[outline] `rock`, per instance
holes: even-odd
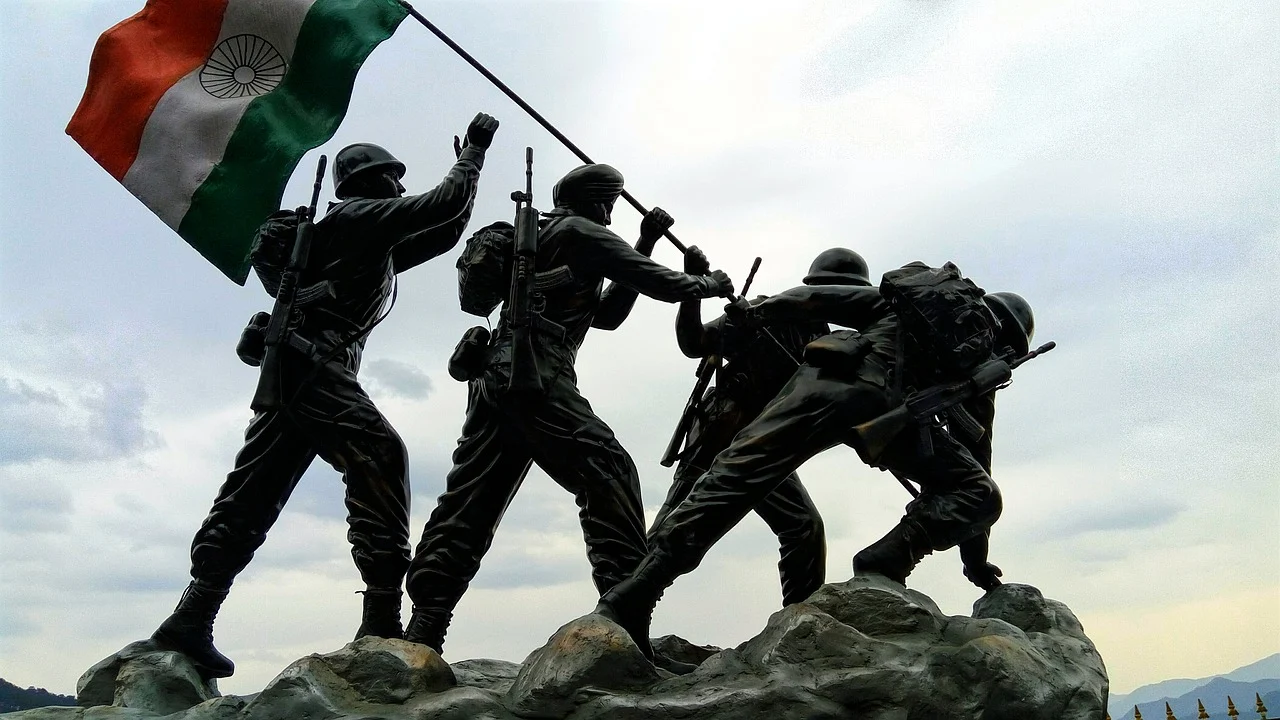
[[[473,659],[451,664],[458,686],[466,686],[489,690],[499,693],[506,693],[517,677],[521,666],[512,662],[488,659]]]
[[[843,623],[873,637],[901,635],[911,635],[923,641],[930,641],[940,630],[945,617],[935,603],[926,596],[879,575],[856,576],[845,583],[824,585],[807,600],[806,604],[814,606]]]
[[[651,685],[660,679],[656,669],[643,655],[622,627],[596,614],[590,614],[562,626],[549,640],[545,646],[535,651],[525,660],[517,677],[507,695],[510,707],[517,715],[540,718],[562,718],[588,696],[604,691],[634,691]]]
[[[180,653],[160,649],[151,639],[132,643],[94,665],[80,677],[77,683],[77,704],[83,707],[110,706],[140,710],[155,715],[168,715],[194,706],[219,695],[215,680],[203,678],[188,658]]]
[[[452,669],[434,650],[423,645],[402,640],[364,636],[336,652],[320,656],[333,672],[349,684],[354,692],[365,702],[400,704],[417,694],[437,692],[453,687],[457,684]]]
[[[408,717],[414,720],[520,720],[504,706],[504,695],[492,691],[473,687],[458,687],[453,689],[417,700],[404,708],[410,711]]]
[[[414,696],[429,694],[453,687],[456,683],[452,670],[435,651],[422,645],[401,640],[367,637],[354,641],[338,651],[324,655],[314,654],[293,663],[242,709],[243,716],[255,720],[293,720],[297,718],[331,718],[361,712],[369,705],[401,705]]]
[[[881,577],[869,576],[823,587],[807,601],[774,613],[757,636],[731,649],[703,648],[671,635],[655,641],[655,647],[683,662],[701,663],[693,673],[677,677],[654,669],[619,626],[595,614],[567,623],[520,665],[496,660],[468,660],[449,667],[429,648],[401,641],[365,638],[330,654],[309,656],[292,664],[255,697],[212,697],[168,715],[163,720],[511,720],[534,718],[585,720],[937,720],[1095,720],[1104,716],[1108,682],[1103,662],[1075,615],[1062,603],[1046,598],[1033,586],[1000,585],[974,604],[973,616],[945,616],[927,596]],[[158,718],[164,703],[190,703],[193,683],[180,657],[137,642],[87,671],[78,688],[81,701],[102,697],[114,705],[86,708],[45,708],[6,715],[4,720],[133,720]]]
[[[699,646],[674,635],[666,635],[659,638],[651,640],[651,645],[655,653],[660,653],[674,660],[695,665],[699,665],[713,655],[723,650],[713,646]]]

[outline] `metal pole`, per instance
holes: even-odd
[[[489,80],[582,161],[587,164],[595,164],[588,156],[532,107],[471,55],[404,0],[397,0],[416,20],[435,35]],[[648,209],[641,204],[627,191],[623,190],[620,196],[643,215],[648,213]],[[687,247],[667,229],[663,234],[681,253],[687,252]]]

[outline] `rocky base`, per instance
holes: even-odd
[[[661,720],[665,718],[801,720],[1093,720],[1104,717],[1108,685],[1103,661],[1070,609],[1027,585],[1001,585],[975,603],[973,617],[944,616],[929,597],[876,575],[824,586],[807,601],[774,614],[760,634],[734,649],[702,648],[669,635],[654,642],[669,657],[700,664],[696,672],[678,677],[654,668],[618,626],[594,614],[567,623],[520,665],[494,660],[471,660],[449,665],[427,647],[403,641],[364,637],[331,654],[306,656],[292,664],[255,697],[218,696],[216,684],[202,680],[184,656],[135,642],[88,670],[77,685],[78,708],[42,708],[3,715],[11,720],[97,720],[165,717],[169,720],[295,720],[299,718],[405,720],[514,720],[518,718],[571,718],[575,720]]]

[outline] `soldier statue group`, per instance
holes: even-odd
[[[453,249],[464,236],[497,120],[481,113],[455,143],[456,162],[438,187],[419,195],[404,195],[405,166],[380,146],[359,143],[339,151],[332,170],[338,202],[313,225],[314,207],[276,213],[259,230],[252,263],[277,306],[252,320],[237,351],[262,373],[244,445],[191,545],[191,583],[152,639],[189,656],[207,677],[229,677],[235,666],[212,644],[214,618],[236,575],[248,564],[316,455],[343,474],[352,556],[366,586],[358,636],[401,638],[441,651],[452,613],[476,573],[508,506],[534,462],[576,498],[601,614],[619,623],[654,662],[678,671],[681,664],[653,653],[649,640],[650,615],[663,592],[751,509],[778,535],[783,605],[802,602],[824,583],[826,556],[823,520],[795,471],[807,460],[834,445],[850,444],[868,464],[891,472],[915,495],[898,525],[854,558],[855,574],[876,573],[902,583],[925,554],[959,545],[965,576],[984,590],[1000,584],[1000,570],[986,560],[988,531],[1001,513],[1001,496],[990,475],[994,393],[1030,352],[1033,321],[1028,304],[1014,293],[984,293],[949,264],[936,268],[915,262],[888,273],[877,288],[859,254],[839,247],[818,254],[801,285],[771,297],[736,298],[732,280],[691,247],[679,272],[649,258],[673,219],[657,207],[646,214],[634,247],[608,229],[624,177],[609,165],[578,166],[555,184],[552,210],[540,213],[518,192],[516,224],[494,223],[471,235],[459,264],[463,308],[480,316],[503,306],[495,332],[473,327],[454,352],[449,374],[468,383],[468,407],[445,487],[412,553],[409,522],[410,491],[406,445],[362,388],[357,377],[365,340],[393,293],[397,274]],[[699,382],[664,464],[678,463],[673,483],[652,527],[646,530],[638,473],[633,460],[576,387],[575,357],[590,328],[615,329],[627,318],[639,294],[679,305],[675,332],[682,353],[703,360],[702,381],[717,376],[715,388]],[[730,299],[723,315],[704,325],[699,303],[714,297]],[[412,617],[401,626],[402,586],[412,601]]]

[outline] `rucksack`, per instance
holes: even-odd
[[[879,290],[900,320],[902,330],[913,351],[909,363],[915,370],[935,374],[940,380],[964,376],[990,357],[1000,324],[983,300],[984,290],[962,275],[958,267],[949,262],[938,269],[917,261],[884,274]]]
[[[509,222],[496,222],[478,230],[468,238],[464,248],[456,263],[459,275],[459,300],[461,308],[466,313],[486,318],[506,299],[510,289],[510,260],[513,254],[515,227]]]
[[[288,265],[301,220],[296,210],[281,210],[272,214],[257,230],[250,252],[250,262],[265,290],[273,297],[277,294],[283,272]]]

